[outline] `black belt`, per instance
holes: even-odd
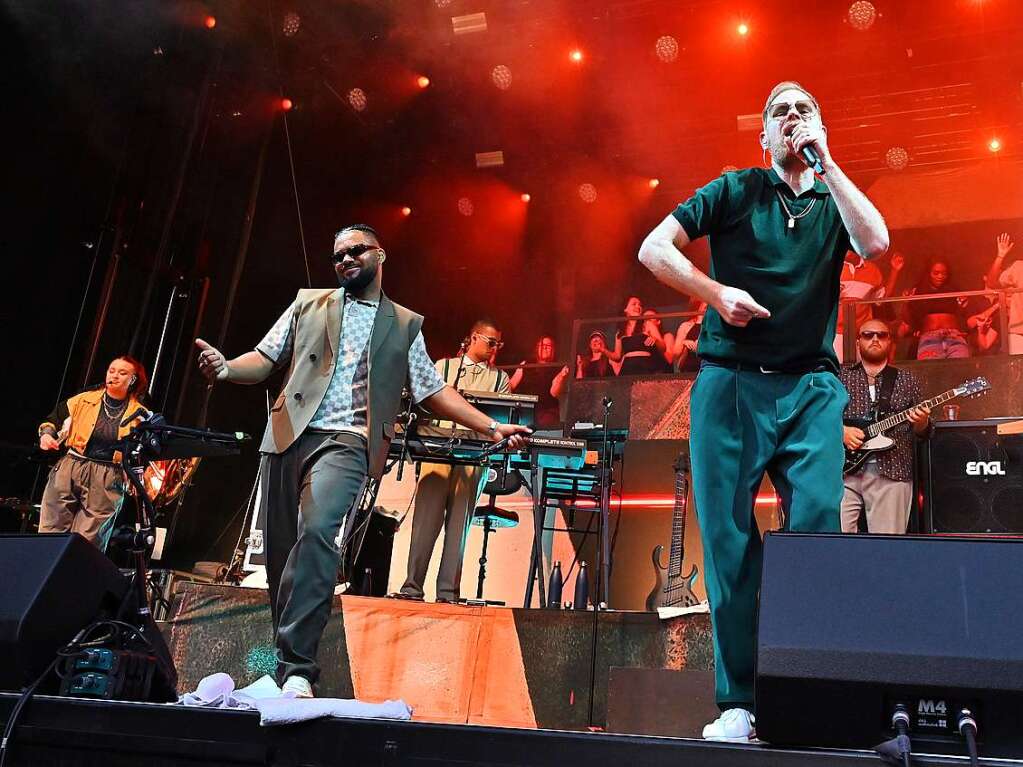
[[[772,367],[742,361],[723,359],[714,359],[708,358],[701,361],[701,366],[715,366],[743,372],[754,372],[764,374],[803,375],[808,373],[825,372],[834,372],[833,367],[825,362],[801,365]]]

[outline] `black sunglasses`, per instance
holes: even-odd
[[[334,252],[331,257],[333,264],[339,264],[344,261],[346,257],[353,259],[357,258],[367,251],[372,250],[379,249],[379,246],[362,243],[351,246],[346,249]]]
[[[859,338],[865,340],[876,338],[880,340],[888,340],[891,334],[887,331],[871,331],[861,331],[859,334]]]

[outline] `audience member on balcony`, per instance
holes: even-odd
[[[697,315],[680,323],[674,338],[673,351],[673,368],[675,372],[684,373],[698,373],[700,365],[700,360],[697,354],[697,347],[707,303],[703,301],[699,301],[696,308]]]
[[[643,333],[650,338],[654,338],[655,351],[653,357],[656,363],[651,363],[652,372],[668,373],[672,372],[672,363],[674,355],[675,336],[669,331],[663,331],[661,320],[653,309],[644,310]]]
[[[627,300],[624,313],[628,319],[621,323],[617,332],[614,349],[608,352],[608,358],[614,363],[618,363],[618,375],[651,374],[665,372],[667,364],[665,354],[666,347],[663,336],[650,334],[653,330],[653,325],[647,320],[643,320],[644,310],[641,300],[634,295]]]
[[[1023,288],[1023,260],[1017,259],[1008,268],[1004,268],[1004,260],[1013,249],[1014,242],[1008,233],[1002,233],[996,239],[996,256],[987,274],[987,285],[994,289],[1000,288],[1015,289]],[[1023,292],[1008,295],[1009,314],[1008,319],[1008,350],[1010,354],[1023,354]]]
[[[966,299],[953,296],[926,301],[908,301],[906,313],[908,322],[899,327],[902,335],[910,333],[918,334],[918,340],[916,357],[921,360],[935,359],[965,358],[970,356],[970,349],[964,329]],[[910,293],[915,296],[955,292],[959,289],[950,281],[950,270],[947,261],[938,259],[933,261],[918,286]]]
[[[968,330],[970,343],[977,355],[987,355],[996,354],[1001,351],[1000,345],[999,318],[1000,302],[997,294],[992,293],[969,298],[966,307],[966,325]],[[986,273],[983,280],[985,290],[992,289]]]
[[[841,302],[864,301],[895,295],[895,285],[905,262],[905,257],[899,252],[892,253],[889,263],[889,272],[887,280],[883,278],[881,270],[877,264],[861,257],[851,249],[846,255],[840,280],[840,298]],[[839,362],[843,362],[844,329],[845,309],[840,307],[834,345]],[[875,317],[875,306],[868,303],[860,303],[855,306],[855,328]]]
[[[559,401],[563,393],[569,370],[566,365],[556,372],[552,366],[555,358],[555,343],[553,337],[545,335],[540,338],[535,347],[535,363],[549,367],[519,367],[512,376],[509,383],[510,390],[515,393],[537,395],[539,399],[535,412],[535,427],[543,429],[551,428],[560,422]],[[519,365],[526,364],[524,359]]]
[[[577,354],[576,378],[598,378],[614,376],[616,372],[610,362],[606,336],[602,331],[594,330],[590,335],[588,341],[589,351],[588,358]]]

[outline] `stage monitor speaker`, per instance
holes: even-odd
[[[762,740],[781,745],[869,748],[895,736],[890,721],[896,704],[905,704],[910,714],[913,751],[964,754],[964,741],[957,735],[958,713],[968,707],[978,722],[980,751],[984,756],[1019,757],[1023,749],[1023,590],[1019,586],[1019,564],[1023,559],[1023,541],[1007,538],[988,538],[857,535],[770,534],[765,537],[763,576],[760,601],[756,682],[757,733]]]
[[[977,421],[948,421],[936,423],[931,437],[922,444],[920,483],[922,492],[921,531],[931,533],[1023,534],[1023,435],[998,436],[996,427],[1000,422],[1018,420],[1012,417]]]
[[[46,534],[42,535],[0,535],[0,581],[4,595],[0,602],[0,689],[16,691],[31,683],[47,668],[59,649],[69,642],[81,629],[105,612],[114,613],[126,594],[129,584],[114,564],[78,534]]]

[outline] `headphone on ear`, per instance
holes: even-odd
[[[136,375],[133,375],[128,384],[129,388],[134,386],[138,380]]]

